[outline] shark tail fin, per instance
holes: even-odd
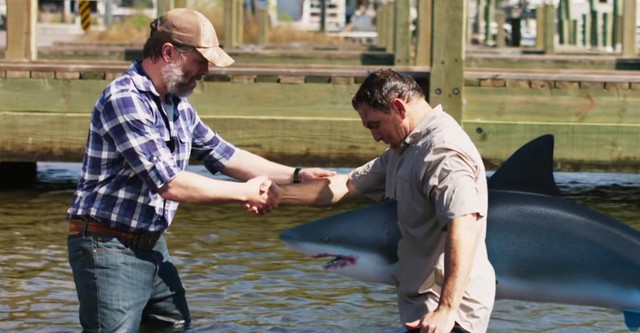
[[[626,326],[632,331],[637,331],[640,326],[640,310],[624,310],[623,312]]]

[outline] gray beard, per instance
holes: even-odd
[[[189,87],[189,82],[184,72],[181,67],[182,63],[173,62],[163,68],[162,71],[163,78],[165,82],[168,93],[181,97],[186,97],[193,93],[194,87]]]

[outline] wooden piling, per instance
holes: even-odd
[[[599,24],[600,20],[599,17],[599,13],[596,7],[595,0],[589,0],[590,26],[590,44],[591,48],[598,48],[600,45]]]
[[[485,0],[486,4],[484,14],[485,18],[484,22],[485,28],[484,33],[485,31],[484,44],[486,45],[490,45],[494,43],[493,35],[492,34],[491,23],[495,21],[495,16],[496,0]]]
[[[225,37],[223,46],[228,49],[238,47],[242,42],[242,25],[243,19],[242,0],[224,0],[224,35]]]
[[[36,27],[38,0],[7,0],[7,17],[9,18],[7,23],[7,46],[5,56],[6,60],[28,61],[37,59],[36,34]]]
[[[545,5],[539,5],[536,9],[536,49],[540,50],[544,50],[545,42]]]
[[[429,101],[432,106],[442,104],[445,110],[461,123],[462,117],[462,99],[464,80],[464,67],[465,51],[464,44],[465,22],[467,15],[466,0],[434,0],[433,5],[433,49],[429,96]]]
[[[544,54],[551,54],[555,53],[555,15],[556,17],[555,6],[552,4],[545,4],[544,14],[545,18],[544,21]]]
[[[499,48],[503,48],[506,46],[505,41],[505,35],[504,26],[506,22],[506,15],[504,11],[500,11],[496,13],[497,32],[496,37],[496,47]]]
[[[234,0],[235,12],[236,17],[233,22],[234,36],[234,47],[237,47],[243,44],[244,26],[244,11],[243,0]]]
[[[267,5],[267,1],[258,1],[257,15],[258,23],[258,44],[263,46],[267,44],[269,31],[270,27],[269,16]]]
[[[411,47],[412,43],[411,28],[411,19],[410,14],[411,4],[411,0],[395,0],[395,36],[394,59],[394,64],[397,66],[406,66],[411,64]]]
[[[433,5],[433,0],[418,0],[418,10],[419,16],[418,20],[415,65],[418,66],[431,66],[431,52],[432,48],[431,43],[432,39]]]
[[[476,31],[476,35],[478,39],[477,42],[481,45],[485,44],[486,17],[485,13],[486,13],[486,0],[477,0]]]
[[[620,0],[613,0],[612,23],[612,30],[611,43],[613,50],[619,50],[619,46],[620,42],[622,29],[621,25]]]
[[[636,0],[624,0],[623,6],[622,27],[622,57],[631,58],[637,56],[636,35],[636,22],[637,18],[636,9]]]
[[[395,20],[396,17],[395,12],[395,0],[389,0],[385,6],[386,13],[385,18],[386,16],[386,25],[389,29],[386,32],[386,42],[385,49],[389,52],[393,52],[395,49],[396,40],[395,39],[395,27],[396,29]]]

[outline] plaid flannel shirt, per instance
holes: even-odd
[[[192,151],[197,159],[202,160],[206,168],[213,174],[223,168],[236,151],[236,147],[226,141],[202,122],[195,110],[186,98],[171,96],[174,107],[173,118],[169,119],[163,108],[159,95],[139,62],[134,62],[126,72],[108,85],[96,103],[92,115],[83,163],[81,179],[73,196],[71,206],[67,213],[69,218],[76,216],[93,218],[109,224],[113,228],[128,231],[163,231],[171,224],[178,206],[177,202],[164,200],[158,193],[159,189],[187,167]]]

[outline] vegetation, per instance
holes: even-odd
[[[114,24],[102,31],[90,31],[82,37],[83,41],[90,42],[131,44],[142,44],[148,36],[150,19],[142,15],[135,15],[126,18],[116,24]],[[281,24],[271,28],[268,35],[268,43],[273,44],[298,43],[320,44],[324,45],[345,44],[350,43],[339,38],[330,36],[320,32],[311,32],[298,30],[285,24]],[[216,30],[218,36],[223,44],[225,35],[224,18],[222,7],[214,4],[204,4],[196,8],[212,21]],[[243,42],[247,44],[257,44],[259,36],[257,18],[245,14],[247,18],[243,28]]]

